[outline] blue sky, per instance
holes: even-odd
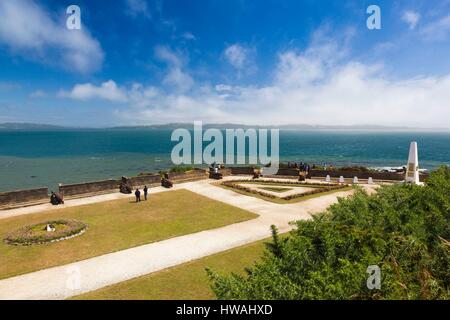
[[[450,0],[430,1],[339,1],[297,0],[239,1],[200,0],[192,1],[134,0],[64,1],[0,0],[0,122],[30,122],[82,126],[106,126],[195,121],[264,124],[307,123],[312,124],[373,124],[427,127],[447,127],[450,107]],[[66,30],[66,8],[73,3],[81,8],[82,30]],[[366,25],[368,5],[377,4],[381,10],[381,30],[369,30]]]

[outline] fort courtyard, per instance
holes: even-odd
[[[2,240],[0,247],[0,299],[65,299],[69,298],[96,299],[205,299],[214,298],[207,280],[205,268],[211,267],[224,272],[238,272],[258,259],[263,249],[262,240],[269,238],[271,225],[275,225],[282,234],[292,229],[291,221],[309,219],[315,214],[323,211],[340,197],[345,197],[355,192],[350,184],[328,183],[323,178],[302,182],[281,178],[262,178],[255,180],[249,175],[230,175],[219,181],[205,178],[194,181],[181,181],[169,189],[158,186],[149,189],[148,200],[136,203],[133,194],[122,194],[117,192],[69,198],[61,206],[52,206],[48,203],[0,211],[0,235],[4,239],[16,230],[48,221],[80,221],[88,227],[81,235],[51,242],[22,245],[13,245]],[[360,187],[372,192],[377,186],[361,183]],[[71,285],[72,278],[76,278],[75,285]],[[291,196],[292,200],[285,200],[285,196]]]

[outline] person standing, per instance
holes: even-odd
[[[145,185],[143,190],[144,192],[144,199],[147,200],[148,193],[148,189],[146,185]]]
[[[137,188],[135,192],[136,200],[136,202],[140,202],[141,200],[140,196],[141,194],[140,190]]]

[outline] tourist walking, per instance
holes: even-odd
[[[135,194],[136,198],[136,202],[140,202],[141,200],[140,196],[141,194],[140,190],[138,189],[136,189]]]
[[[143,190],[144,192],[144,198],[146,202],[148,194],[148,189],[146,185],[145,185]]]

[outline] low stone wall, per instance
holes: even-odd
[[[276,174],[276,175],[285,176],[294,176],[298,178],[300,170],[295,168],[279,168],[277,173]],[[264,170],[263,171],[264,173]]]
[[[253,175],[254,173],[254,169],[251,167],[230,167],[231,173],[231,175]]]
[[[65,185],[61,184],[58,191],[65,197],[88,196],[88,195],[115,192],[119,190],[120,180],[109,179],[107,180]],[[49,200],[48,187],[41,188],[0,193],[0,209],[23,205],[45,202]],[[307,177],[325,177],[328,175],[333,178],[338,178],[341,176],[348,179],[352,179],[356,176],[360,179],[367,179],[370,177],[375,180],[384,181],[400,181],[404,180],[404,173],[375,172],[346,171],[330,170],[311,170]],[[172,172],[167,174],[167,178],[173,182],[177,183],[200,180],[209,178],[207,170],[196,168],[186,172]],[[161,182],[161,178],[159,174],[147,174],[134,177],[127,178],[130,184],[133,188],[146,186],[151,187],[159,186]],[[236,175],[253,175],[254,171],[253,167],[230,167],[219,170],[223,176]],[[291,168],[280,168],[276,175],[265,176],[267,177],[282,178],[291,178],[298,179],[300,170]],[[420,180],[423,181],[428,178],[429,174],[420,174]]]
[[[226,177],[224,176],[228,176],[232,175],[232,170],[229,168],[223,168],[218,171],[222,174],[222,176]]]
[[[13,207],[20,204],[24,204],[28,203],[32,204],[37,203],[41,203],[49,201],[48,188],[44,186],[44,188],[31,189],[27,190],[21,190],[8,192],[0,193],[0,208],[4,208]]]
[[[371,172],[353,171],[323,170],[310,170],[309,175],[308,173],[308,178],[315,177],[325,177],[328,175],[332,178],[338,178],[342,176],[345,178],[353,178],[356,176],[360,179],[367,179],[370,177],[375,180],[400,181],[404,180],[406,174],[402,173],[380,172]],[[428,174],[420,174],[420,180],[423,181],[428,177]]]
[[[279,178],[294,179],[298,179],[299,177],[300,170],[299,169],[291,168],[279,168],[277,173],[273,175],[265,175],[264,172],[264,167],[262,173],[263,177],[272,178]]]
[[[127,180],[129,183],[133,188],[146,186],[148,187],[152,187],[159,186],[161,183],[161,176],[158,174],[145,174],[147,175],[142,175],[134,177],[128,178]]]
[[[92,194],[105,193],[113,191],[117,191],[119,187],[119,181],[112,179],[107,180],[99,181],[92,182],[82,183],[77,184],[63,185],[61,184],[59,187],[59,193],[65,197],[69,196],[75,196],[87,194]]]
[[[190,171],[184,172],[173,172],[167,173],[167,178],[171,181],[175,183],[194,181],[200,180],[208,178],[208,174],[206,170],[202,169],[197,169],[197,168]]]

